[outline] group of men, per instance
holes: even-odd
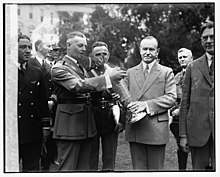
[[[86,37],[83,33],[75,31],[68,34],[66,43],[67,47],[67,53],[62,60],[57,60],[55,64],[51,52],[55,52],[56,59],[58,55],[58,47],[53,49],[43,40],[35,41],[36,57],[31,59],[31,41],[27,36],[21,35],[18,39],[18,60],[19,64],[18,79],[18,117],[19,139],[19,156],[22,160],[22,171],[36,171],[43,170],[48,171],[51,162],[57,161],[56,171],[97,171],[99,162],[99,146],[101,141],[102,149],[102,171],[114,171],[118,139],[118,134],[125,129],[125,138],[129,143],[131,155],[133,170],[138,171],[163,170],[166,145],[169,141],[169,118],[168,109],[173,119],[170,128],[177,140],[179,165],[186,162],[189,149],[192,155],[193,170],[206,170],[207,165],[215,169],[214,150],[214,73],[212,69],[214,52],[214,30],[213,23],[209,23],[201,30],[201,42],[207,54],[192,62],[192,54],[190,50],[183,48],[178,51],[178,58],[183,70],[174,77],[173,70],[158,63],[159,46],[158,40],[152,36],[145,37],[140,43],[139,49],[142,60],[138,65],[125,71],[117,67],[111,69],[107,64],[110,56],[107,43],[98,41],[93,44],[91,57],[86,57],[89,64],[83,65],[87,43]],[[122,107],[120,93],[115,92],[114,88],[123,80],[130,93],[132,102],[126,107]],[[137,115],[144,112],[146,114],[136,122],[127,122],[127,117]],[[46,152],[46,157],[42,159],[42,152]],[[48,159],[48,151],[53,153]]]

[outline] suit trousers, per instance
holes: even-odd
[[[204,146],[200,147],[190,147],[191,152],[192,156],[192,162],[193,170],[197,170],[201,171],[202,170],[206,170],[206,168],[212,166],[213,170],[215,169],[215,152],[214,148],[215,148],[213,139],[212,134],[211,134],[208,141]]]
[[[40,168],[40,162],[41,152],[42,142],[40,139],[39,141],[35,141],[30,143],[19,144],[19,159],[23,160],[22,161],[22,171],[25,172],[39,172]]]
[[[91,160],[90,163],[91,170],[93,170],[97,171],[98,169],[99,155],[99,151],[100,141],[101,139],[102,155],[102,159],[103,165],[102,170],[105,171],[110,171],[114,170],[115,166],[115,161],[117,148],[118,138],[118,134],[113,132],[113,133],[106,134],[100,135],[98,133],[94,139],[92,146]]]
[[[143,171],[150,170],[148,171],[162,170],[163,168],[165,156],[165,144],[161,145],[151,145],[133,142],[129,142],[130,146],[131,156],[133,168],[136,171]]]
[[[92,140],[94,138],[86,138],[88,139],[78,140],[57,140],[58,156],[58,162],[59,164],[57,170],[60,171],[86,171],[90,170],[89,166],[91,150]]]

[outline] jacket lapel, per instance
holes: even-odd
[[[199,68],[199,69],[203,75],[205,79],[206,79],[210,86],[212,86],[211,81],[209,74],[209,68],[207,62],[206,55],[204,54],[201,58],[198,66]]]
[[[25,72],[24,75],[20,76],[23,78],[19,79],[20,88],[19,91],[22,91],[30,82],[31,81],[33,72],[34,72],[28,63],[27,63],[26,67],[27,67]],[[20,72],[19,74],[21,74]]]
[[[136,68],[134,72],[136,72],[134,74],[135,80],[140,89],[142,89],[143,85],[145,81],[145,77],[144,76],[142,63],[140,63]]]
[[[84,78],[85,77],[83,72],[81,68],[80,70],[80,67],[73,61],[66,56],[63,58],[63,60],[66,64],[67,62],[67,64],[69,67],[73,72],[73,73],[77,73],[81,78]]]
[[[147,76],[147,77],[142,88],[138,97],[139,100],[143,95],[151,86],[160,74],[161,72],[161,71],[158,64],[155,62],[155,63],[152,67],[148,75]]]

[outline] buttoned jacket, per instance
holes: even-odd
[[[143,72],[143,68],[141,63],[127,71],[127,78],[125,78],[125,83],[127,83],[130,94],[131,92],[132,101],[146,101],[149,109],[150,114],[148,114],[142,119],[135,123],[131,124],[126,123],[125,135],[126,140],[130,142],[135,142],[145,144],[150,144],[157,145],[166,144],[169,139],[169,135],[168,122],[169,118],[168,113],[168,109],[174,105],[176,98],[176,87],[175,83],[174,76],[172,69],[161,65],[155,62],[147,76],[146,80]]]
[[[50,117],[49,116],[49,114],[44,84],[42,71],[38,68],[28,63],[26,66],[26,70],[23,75],[20,70],[19,72],[18,70],[18,123],[19,143],[22,143],[21,144],[30,142],[42,139],[42,119]]]
[[[212,83],[209,74],[209,69],[206,56],[205,54],[188,65],[183,82],[183,92],[180,110],[180,118],[179,135],[181,136],[186,135],[188,138],[188,142],[190,146],[199,147],[205,145],[209,138],[212,132],[214,138],[215,132],[214,134],[215,127],[214,104],[214,83]]]
[[[72,98],[79,94],[89,93],[106,89],[106,81],[105,76],[100,76],[92,78],[86,78],[87,73],[84,68],[81,69],[75,62],[68,57],[64,56],[63,60],[56,63],[52,68],[51,74],[52,78],[56,85],[57,91],[58,103],[60,98]],[[92,111],[92,105],[84,103],[82,104],[78,104],[72,103],[74,104],[58,104],[57,108],[54,129],[54,133],[53,137],[57,139],[76,140],[89,138],[95,136],[96,132],[96,129],[93,112]]]

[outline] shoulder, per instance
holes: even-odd
[[[202,62],[200,61],[206,60],[206,55],[205,54],[203,55],[198,58],[197,58],[190,63],[189,66],[198,65],[200,63]]]
[[[135,66],[128,69],[127,72],[131,72],[136,70],[140,68],[141,63],[139,63],[139,64]]]
[[[162,65],[158,63],[156,63],[157,67],[161,70],[165,72],[173,72],[172,68]]]

